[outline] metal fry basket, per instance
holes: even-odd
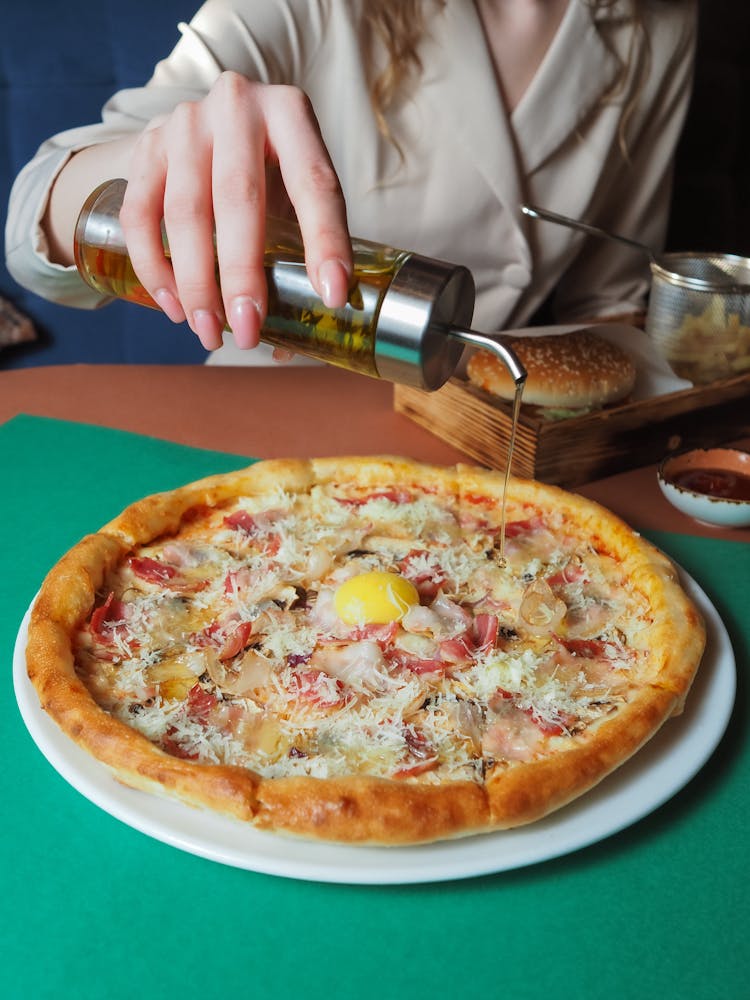
[[[730,254],[702,253],[666,253],[651,261],[652,281],[646,328],[655,345],[677,375],[700,385],[750,372],[750,259]]]

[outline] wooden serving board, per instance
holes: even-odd
[[[622,403],[584,416],[555,421],[545,420],[535,408],[522,406],[511,470],[517,475],[569,488],[622,471],[661,460],[666,454],[686,448],[714,445],[750,434],[750,372],[705,386],[695,387],[645,400]],[[512,406],[463,380],[455,377],[432,394],[405,386],[395,386],[394,409],[462,451],[482,465],[504,471],[512,424]]]

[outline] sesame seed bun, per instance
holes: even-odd
[[[522,399],[525,404],[566,409],[594,409],[625,398],[633,389],[636,373],[634,362],[622,349],[590,330],[580,330],[565,334],[505,338],[505,342],[512,348],[528,372]],[[479,350],[468,362],[467,372],[469,381],[488,392],[504,399],[514,398],[515,385],[509,372],[497,357]]]

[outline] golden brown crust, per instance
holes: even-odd
[[[566,513],[588,537],[591,545],[612,553],[629,585],[650,603],[650,620],[640,640],[649,647],[648,671],[631,690],[624,705],[576,737],[558,740],[559,752],[537,759],[494,764],[484,784],[458,780],[443,785],[357,776],[325,779],[306,777],[265,778],[244,767],[199,763],[174,757],[100,708],[76,672],[72,639],[91,611],[106,574],[137,545],[177,531],[192,509],[280,487],[291,492],[343,479],[367,487],[415,483],[470,499],[475,495],[502,498],[502,476],[465,465],[447,469],[420,465],[399,457],[349,458],[260,462],[240,472],[212,477],[168,493],[145,498],[75,547],[50,571],[32,611],[27,651],[28,672],[43,708],[70,738],[106,765],[124,783],[225,813],[267,829],[282,830],[308,837],[357,844],[417,843],[529,823],[577,798],[635,753],[684,702],[704,648],[705,632],[699,613],[680,586],[670,560],[609,512],[582,497],[531,481],[512,480],[510,492],[515,503]]]
[[[313,482],[311,465],[305,461],[288,459],[259,462],[232,473],[208,477],[169,492],[146,497],[132,505],[101,529],[101,534],[110,535],[128,545],[145,542],[177,530],[183,517],[192,509],[216,504],[240,494],[254,495],[275,487],[292,491],[306,489]]]
[[[636,370],[632,359],[618,346],[589,330],[578,330],[571,333],[507,338],[507,342],[517,355],[528,372],[523,394],[523,403],[537,406],[574,409],[595,408],[624,399],[633,391]],[[479,350],[468,362],[467,374],[471,382],[491,394],[509,400],[514,398],[516,386],[508,370],[496,356]]]
[[[66,555],[47,578],[31,611],[27,649],[28,675],[38,693],[41,706],[71,739],[111,769],[120,781],[135,788],[169,795],[193,805],[207,806],[249,821],[253,816],[257,781],[252,773],[236,768],[199,765],[179,760],[162,751],[136,731],[122,724],[98,706],[76,673],[72,650],[71,636],[93,605],[96,587],[100,585],[105,571],[124,551],[115,541],[103,535],[88,537]]]
[[[496,770],[486,782],[493,825],[499,828],[533,822],[566,805],[593,787],[632,756],[660,727],[672,712],[677,698],[669,692],[650,688],[643,691],[613,719],[605,721],[582,741],[556,755],[530,762],[523,766]]]
[[[448,786],[422,785],[360,777],[319,780],[311,795],[310,778],[287,778],[263,783],[258,793],[259,805],[256,822],[260,828],[282,829],[304,836],[353,844],[410,844],[449,838],[488,829],[490,817],[486,792],[481,786],[468,782],[454,783]]]

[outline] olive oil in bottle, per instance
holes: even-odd
[[[294,223],[268,217],[266,223],[265,272],[268,284],[268,312],[260,336],[267,343],[363,374],[430,390],[438,389],[453,373],[466,344],[482,346],[501,356],[518,383],[526,374],[514,354],[500,341],[467,330],[474,307],[474,281],[466,268],[358,238],[352,241],[354,268],[346,305],[338,310],[326,307],[308,279],[300,231]],[[119,179],[106,182],[90,194],[80,214],[75,232],[75,260],[83,279],[103,295],[158,308],[135,275],[118,218],[127,183]],[[169,257],[168,240],[163,236],[164,254]]]

